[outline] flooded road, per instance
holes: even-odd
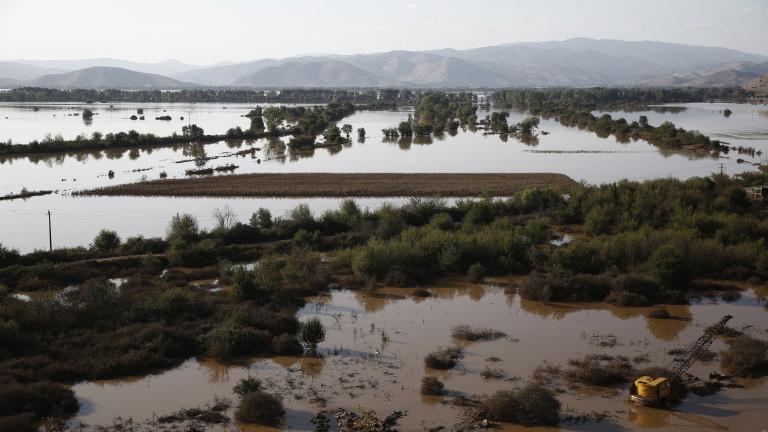
[[[282,395],[288,412],[287,430],[314,430],[309,420],[322,406],[373,409],[382,417],[401,408],[409,412],[401,422],[403,431],[419,431],[438,426],[449,427],[462,419],[463,410],[446,402],[455,395],[477,396],[517,388],[528,382],[538,365],[566,366],[568,359],[596,353],[648,359],[635,367],[670,366],[673,357],[667,351],[692,343],[708,326],[727,314],[735,315],[731,327],[740,328],[751,325],[750,334],[765,339],[768,334],[768,320],[765,308],[768,290],[764,285],[746,290],[740,300],[730,303],[707,297],[690,306],[667,306],[675,321],[647,318],[650,308],[621,308],[598,304],[547,304],[523,300],[516,294],[500,286],[446,281],[429,288],[432,298],[415,298],[408,289],[381,289],[374,296],[363,292],[337,291],[311,300],[300,313],[300,318],[319,317],[328,329],[326,341],[320,345],[323,359],[290,358],[254,359],[227,366],[207,359],[189,360],[178,368],[153,376],[128,380],[82,383],[73,387],[83,406],[75,420],[90,424],[110,424],[117,416],[136,420],[209,403],[217,396],[234,399],[231,388],[241,377],[254,376],[264,380],[268,391]],[[673,427],[677,430],[760,430],[768,427],[764,409],[768,404],[768,379],[739,381],[743,388],[726,389],[715,395],[702,398],[691,393],[683,404],[671,410],[632,407],[626,403],[627,388],[608,389],[554,382],[565,415],[599,413],[607,417],[602,423],[563,423],[565,430],[634,430]],[[446,372],[426,369],[422,358],[434,349],[457,344],[466,350],[459,366]],[[508,336],[494,341],[466,343],[453,340],[450,329],[461,324],[504,331]],[[448,394],[444,397],[421,396],[419,389],[423,376],[435,376],[445,383]],[[718,359],[698,362],[689,372],[704,379],[712,370],[719,370]],[[482,375],[490,369],[503,376],[498,379],[485,379]],[[711,348],[717,352],[725,347],[720,339]],[[517,280],[500,282],[513,287]],[[600,343],[609,338],[614,344]],[[503,430],[520,429],[510,425]]]

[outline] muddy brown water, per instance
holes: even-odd
[[[79,383],[73,388],[83,406],[72,424],[111,425],[116,417],[140,420],[186,408],[204,406],[220,396],[235,400],[231,388],[240,379],[251,375],[264,380],[269,390],[282,396],[288,412],[286,430],[314,430],[310,420],[324,399],[328,408],[342,407],[374,409],[381,417],[401,408],[409,412],[401,422],[402,430],[418,431],[437,426],[450,427],[463,419],[463,411],[444,402],[450,398],[420,396],[421,378],[430,374],[442,380],[451,395],[476,396],[524,386],[537,366],[548,364],[565,366],[568,359],[595,352],[632,357],[647,354],[651,362],[637,366],[669,366],[673,358],[666,352],[686,345],[699,337],[705,328],[727,314],[733,315],[732,327],[754,326],[747,331],[757,337],[768,338],[767,287],[747,287],[740,299],[731,303],[707,297],[689,306],[667,306],[676,320],[659,320],[646,317],[651,308],[622,308],[599,304],[550,304],[527,301],[497,285],[480,285],[467,282],[447,281],[430,288],[431,298],[413,298],[408,289],[382,289],[386,296],[343,290],[312,299],[300,312],[301,319],[318,316],[327,328],[327,340],[320,345],[324,358],[257,358],[226,365],[209,359],[190,359],[181,366],[160,374],[130,379]],[[707,398],[690,394],[683,404],[672,410],[631,407],[626,401],[626,387],[610,389],[554,384],[565,392],[557,394],[566,414],[604,413],[609,420],[583,424],[563,423],[562,430],[630,430],[664,428],[680,430],[763,430],[768,428],[768,378],[739,381],[743,388],[726,389]],[[451,371],[426,370],[422,357],[439,347],[457,344],[451,337],[451,329],[459,323],[505,331],[508,337],[493,341],[460,343],[466,350],[460,366]],[[697,363],[690,372],[704,379],[712,370],[719,370],[719,360]],[[506,378],[487,380],[480,375],[487,368],[502,370]],[[617,341],[614,347],[601,347],[600,342],[612,336]],[[718,339],[711,349],[718,352],[726,346]],[[213,431],[229,430],[240,425],[212,427]],[[269,429],[248,426],[249,432]],[[508,424],[503,430],[523,429]],[[497,357],[501,360],[489,363],[488,357]]]

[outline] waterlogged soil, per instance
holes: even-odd
[[[692,305],[666,307],[676,319],[662,320],[646,317],[653,308],[622,308],[599,304],[548,304],[523,300],[513,290],[519,280],[509,279],[481,285],[464,281],[444,281],[429,288],[431,298],[412,297],[410,289],[379,289],[375,294],[342,290],[311,299],[300,312],[300,318],[318,317],[327,327],[327,340],[321,344],[322,358],[249,358],[233,364],[224,364],[207,359],[192,359],[177,368],[157,375],[114,381],[84,382],[73,387],[83,407],[71,424],[111,425],[115,418],[142,420],[184,408],[205,406],[219,396],[237,401],[230,389],[240,379],[251,375],[264,381],[268,391],[282,396],[287,409],[287,430],[314,430],[310,420],[322,408],[373,409],[383,418],[395,410],[408,410],[408,415],[401,420],[401,430],[419,431],[441,426],[449,428],[464,419],[464,410],[449,403],[456,396],[476,397],[525,385],[538,365],[566,365],[568,359],[595,353],[648,358],[636,367],[669,366],[673,359],[667,351],[692,343],[710,325],[728,313],[734,316],[730,326],[744,329],[755,337],[768,338],[767,287],[747,287],[737,301],[727,303],[715,297],[704,298]],[[690,394],[683,404],[671,410],[632,407],[626,402],[627,386],[605,389],[554,381],[565,415],[603,415],[602,422],[564,422],[560,427],[570,430],[632,430],[673,427],[677,430],[760,430],[768,428],[764,407],[768,406],[768,378],[737,381],[743,388],[727,388],[707,398]],[[440,346],[462,346],[466,352],[457,367],[446,372],[424,368],[423,357]],[[459,342],[451,338],[451,328],[461,324],[503,331],[507,336],[493,341]],[[424,376],[436,376],[446,384],[446,397],[420,396],[420,383]],[[719,359],[698,362],[690,372],[705,379],[711,371],[719,370]],[[241,426],[233,423],[209,427],[219,432]],[[482,378],[490,369],[502,375],[496,379]],[[718,352],[726,345],[718,339],[711,349]],[[519,426],[505,425],[502,430],[520,430]],[[247,426],[248,431],[269,430]]]

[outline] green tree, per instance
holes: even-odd
[[[167,231],[167,238],[169,241],[175,239],[187,242],[195,240],[199,234],[199,226],[196,218],[190,214],[178,214],[173,216],[169,224]]]
[[[353,126],[350,124],[343,124],[341,131],[344,133],[347,138],[348,139],[353,130]]]
[[[182,135],[190,139],[198,139],[204,136],[204,129],[194,124],[186,126],[182,126]]]
[[[250,219],[250,225],[259,228],[266,229],[270,229],[273,225],[272,216],[270,210],[262,207],[257,210],[257,212],[252,215]]]
[[[102,252],[111,252],[118,248],[121,244],[121,240],[119,236],[116,232],[112,230],[102,229],[97,235],[94,239],[91,245],[92,249]]]

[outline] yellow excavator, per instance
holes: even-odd
[[[636,379],[630,388],[630,400],[634,403],[641,405],[658,406],[662,406],[666,404],[671,394],[671,380],[680,377],[698,360],[699,356],[709,348],[717,335],[721,334],[726,326],[727,322],[733,318],[730,314],[721,319],[718,323],[711,327],[707,328],[702,336],[689,346],[685,350],[682,354],[674,359],[674,365],[672,369],[672,373],[670,377],[658,377],[642,376]]]

